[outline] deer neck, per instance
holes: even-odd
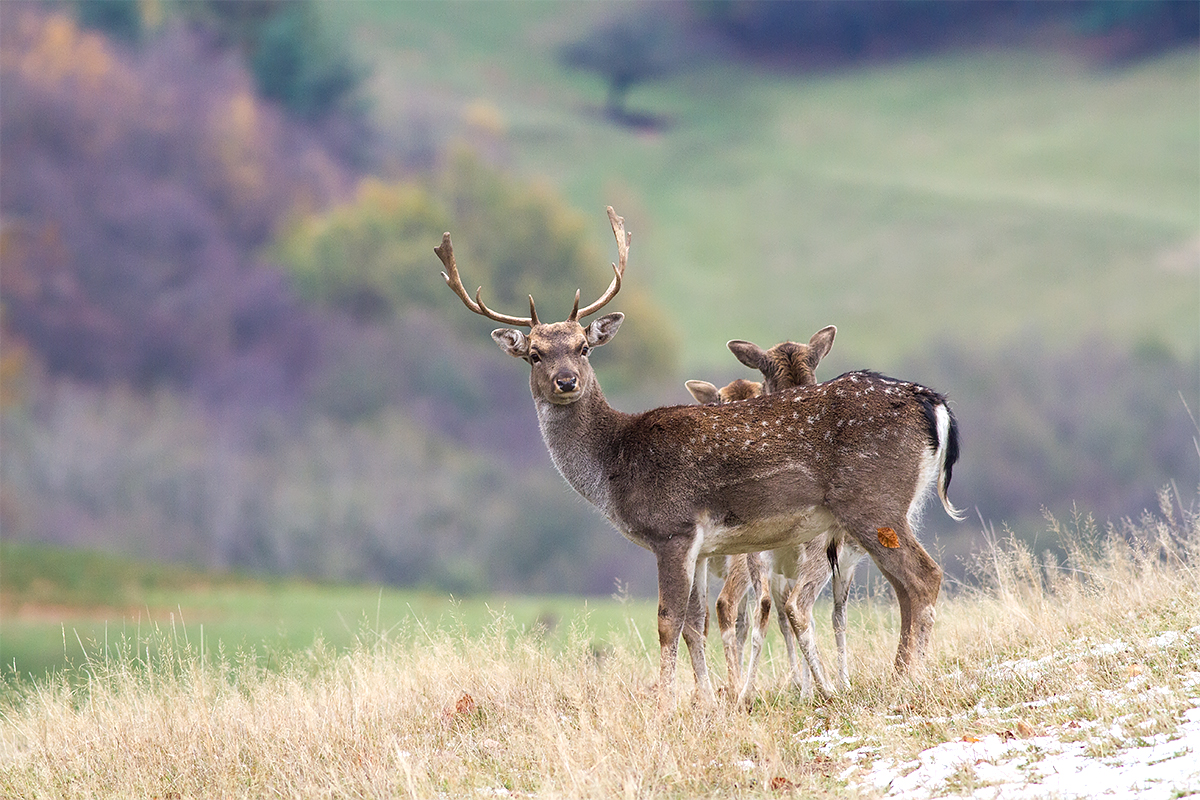
[[[573,489],[594,505],[617,525],[609,483],[610,454],[616,451],[616,443],[631,417],[610,407],[599,386],[595,385],[579,401],[566,405],[558,405],[534,395],[540,430],[553,462],[560,473]]]

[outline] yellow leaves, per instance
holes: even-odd
[[[28,17],[21,23],[29,28],[29,46],[19,57],[19,69],[25,79],[45,85],[57,85],[70,80],[77,80],[84,89],[92,92],[111,88],[106,85],[122,75],[102,35],[81,31],[70,16],[56,12],[44,18],[39,25],[36,17]]]
[[[0,353],[0,410],[19,405],[25,396],[25,381],[29,362],[27,349],[19,343],[13,343],[12,337],[5,335],[7,340],[3,349]]]
[[[110,48],[104,36],[81,30],[71,16],[62,13],[38,14],[30,6],[12,23],[12,30],[6,32],[3,48],[0,52],[0,66],[8,78],[23,86],[35,96],[54,97],[56,104],[65,102],[77,116],[71,127],[71,134],[91,152],[102,149],[117,139],[121,132],[114,127],[114,120],[122,116],[113,109],[122,109],[136,117],[142,110],[141,94],[135,75]]]
[[[900,544],[898,537],[894,529],[887,527],[881,527],[877,529],[878,539],[881,545],[888,548],[898,548]]]
[[[155,29],[161,26],[165,17],[162,0],[139,0],[139,9],[143,25],[149,29]]]
[[[486,100],[480,99],[468,105],[463,112],[463,119],[470,129],[490,137],[499,138],[504,135],[507,127],[502,113],[496,105]]]
[[[251,205],[258,200],[266,186],[266,178],[260,133],[261,115],[256,99],[246,87],[242,87],[214,111],[211,121],[216,152],[234,196],[239,204]]]
[[[358,314],[361,302],[369,296],[380,309],[389,311],[412,305],[425,305],[436,300],[440,283],[429,280],[431,258],[436,263],[430,242],[436,242],[449,224],[428,191],[416,183],[365,178],[359,185],[353,202],[330,209],[323,214],[304,216],[294,220],[277,238],[274,254],[289,271],[298,290],[307,298],[342,306]]]

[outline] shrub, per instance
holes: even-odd
[[[478,337],[497,325],[465,311],[439,278],[440,265],[432,251],[446,229],[452,230],[464,282],[484,287],[484,301],[496,309],[524,315],[529,293],[542,300],[541,316],[564,319],[576,288],[589,298],[598,297],[613,276],[596,242],[600,216],[593,225],[548,188],[523,185],[490,168],[466,151],[457,151],[429,185],[407,180],[387,183],[372,178],[362,181],[353,202],[294,221],[277,240],[271,252],[286,267],[304,297],[347,311],[363,321],[409,315],[421,309],[434,309],[462,333]],[[621,346],[605,358],[607,385],[614,389],[660,381],[674,370],[675,337],[665,319],[645,294],[626,284],[614,305],[631,310]]]

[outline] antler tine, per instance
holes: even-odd
[[[624,230],[624,219],[616,214],[613,208],[609,206],[607,211],[618,247],[618,262],[612,265],[614,272],[614,278],[605,292],[598,300],[579,310],[577,315],[573,315],[573,319],[580,319],[597,311],[609,302],[620,290],[624,270],[626,266],[631,235]]]
[[[482,286],[477,290],[473,301],[463,285],[457,269],[452,247],[450,233],[446,232],[443,236],[442,244],[434,249],[435,254],[439,257],[446,269],[442,276],[448,285],[460,299],[468,309],[475,313],[498,322],[532,328],[538,321],[534,309],[532,296],[530,296],[530,317],[521,318],[495,312],[485,306],[480,297]]]

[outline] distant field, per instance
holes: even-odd
[[[604,88],[595,76],[563,70],[554,60],[557,45],[581,35],[614,5],[583,3],[359,3],[337,5],[340,20],[374,61],[376,113],[386,136],[399,142],[421,121],[490,148],[520,176],[551,182],[576,208],[594,215],[597,241],[607,242],[602,208],[610,203],[625,215],[634,237],[628,280],[647,283],[684,334],[681,362],[687,372],[734,371],[723,343],[733,336],[767,342],[807,336],[828,322],[840,326],[829,372],[869,364],[885,370],[941,338],[986,347],[1030,331],[1072,345],[1098,335],[1124,342],[1164,345],[1189,358],[1200,348],[1200,61],[1190,51],[1121,69],[1099,69],[1055,53],[999,52],[948,55],[827,75],[773,74],[724,60],[700,60],[667,80],[635,89],[630,105],[672,121],[662,133],[638,133],[613,127],[597,118]],[[607,276],[598,264],[597,291]]]
[[[124,637],[137,642],[158,630],[199,648],[202,636],[207,650],[215,652],[220,641],[228,652],[253,649],[262,659],[309,648],[318,637],[335,650],[361,644],[360,639],[382,633],[405,640],[430,632],[477,637],[502,615],[505,627],[529,632],[541,625],[549,642],[565,642],[574,624],[584,622],[599,641],[614,631],[628,634],[633,623],[647,642],[654,643],[654,602],[605,598],[502,596],[454,598],[446,594],[369,586],[310,583],[297,579],[275,580],[200,572],[174,566],[147,564],[81,551],[7,543],[0,545],[0,673],[26,676],[103,655],[106,641],[111,649]]]

